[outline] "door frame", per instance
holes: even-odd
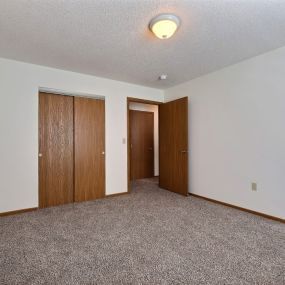
[[[106,97],[101,95],[97,95],[77,92],[72,92],[55,89],[43,87],[39,87],[37,94],[38,120],[38,143],[37,152],[38,164],[37,162],[38,169],[37,174],[38,172],[38,209],[41,209],[40,202],[40,159],[39,155],[40,151],[40,107],[39,105],[40,101],[39,96],[40,98],[40,93],[44,93],[54,95],[60,95],[73,97],[80,97],[92,99],[103,100],[105,105],[104,120],[105,124],[104,125],[105,138],[104,139],[104,145],[105,153],[106,155]],[[105,161],[104,165],[105,169],[104,182],[104,197],[108,197],[110,195],[106,195],[106,156],[105,154],[104,156]],[[74,174],[73,181],[73,198],[74,200],[75,190],[75,176]],[[75,140],[75,134],[73,131],[73,145]],[[75,160],[73,162],[73,171],[74,173],[75,165]],[[75,146],[74,144],[73,146],[73,151],[75,150]],[[75,158],[75,154],[73,152],[73,157]],[[74,123],[74,117],[73,119],[73,125]],[[72,202],[75,203],[75,201]],[[74,104],[73,107],[74,109]]]
[[[131,153],[131,149],[130,144],[131,146],[130,139],[130,124],[129,111],[130,103],[139,103],[151,105],[157,105],[158,107],[158,115],[159,113],[159,105],[163,104],[165,102],[147,100],[143,99],[136,98],[132,97],[127,97],[127,178],[128,184],[127,182],[128,191],[126,192],[130,193],[131,191],[130,183],[131,181],[131,175],[130,162],[131,156],[130,158]],[[158,122],[158,130],[159,128],[159,120]],[[160,139],[159,141],[158,148],[160,144]]]

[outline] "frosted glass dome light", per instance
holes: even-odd
[[[160,39],[167,39],[173,36],[176,31],[180,25],[180,19],[176,16],[172,14],[161,14],[152,19],[149,25],[150,30]]]

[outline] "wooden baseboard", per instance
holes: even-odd
[[[38,208],[39,207],[35,207],[33,208],[29,208],[23,209],[12,211],[4,212],[0,213],[0,217],[12,215],[23,213],[37,210]]]
[[[33,207],[35,208],[29,208],[17,210],[13,211],[3,212],[0,213],[0,217],[8,216],[12,215],[19,214],[27,212],[34,211],[40,209],[37,207]],[[119,193],[107,195],[106,194],[104,198],[109,198],[123,195],[128,194],[130,193],[128,192],[122,192],[124,193]]]
[[[123,195],[130,194],[129,192],[125,192],[121,193],[117,193],[113,194],[105,195],[105,198],[108,198],[115,197]]]
[[[226,206],[240,210],[246,212],[263,217],[269,219],[281,222],[281,223],[285,223],[285,221],[284,219],[269,215],[255,211],[248,209],[237,206],[231,204],[216,200],[202,196],[196,194],[190,193],[188,194],[190,195],[199,198],[215,203]]]

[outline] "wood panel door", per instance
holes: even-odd
[[[131,180],[154,177],[154,113],[150,112],[130,110],[129,112],[130,134],[131,149],[130,150],[130,164]]]
[[[40,93],[39,96],[39,208],[48,207],[73,202],[74,186],[74,175],[73,170],[74,166],[73,147],[73,97],[68,96]]]
[[[105,101],[103,100],[78,97],[74,97],[74,115],[75,137],[75,201],[77,202],[97,199],[105,196]]]
[[[160,171],[159,180],[159,187],[184,195],[188,195],[188,98],[186,97],[173,101],[159,105],[159,139],[160,143],[159,148],[159,167]]]

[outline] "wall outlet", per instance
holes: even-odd
[[[252,181],[251,186],[252,191],[257,191],[257,183],[253,182]]]

